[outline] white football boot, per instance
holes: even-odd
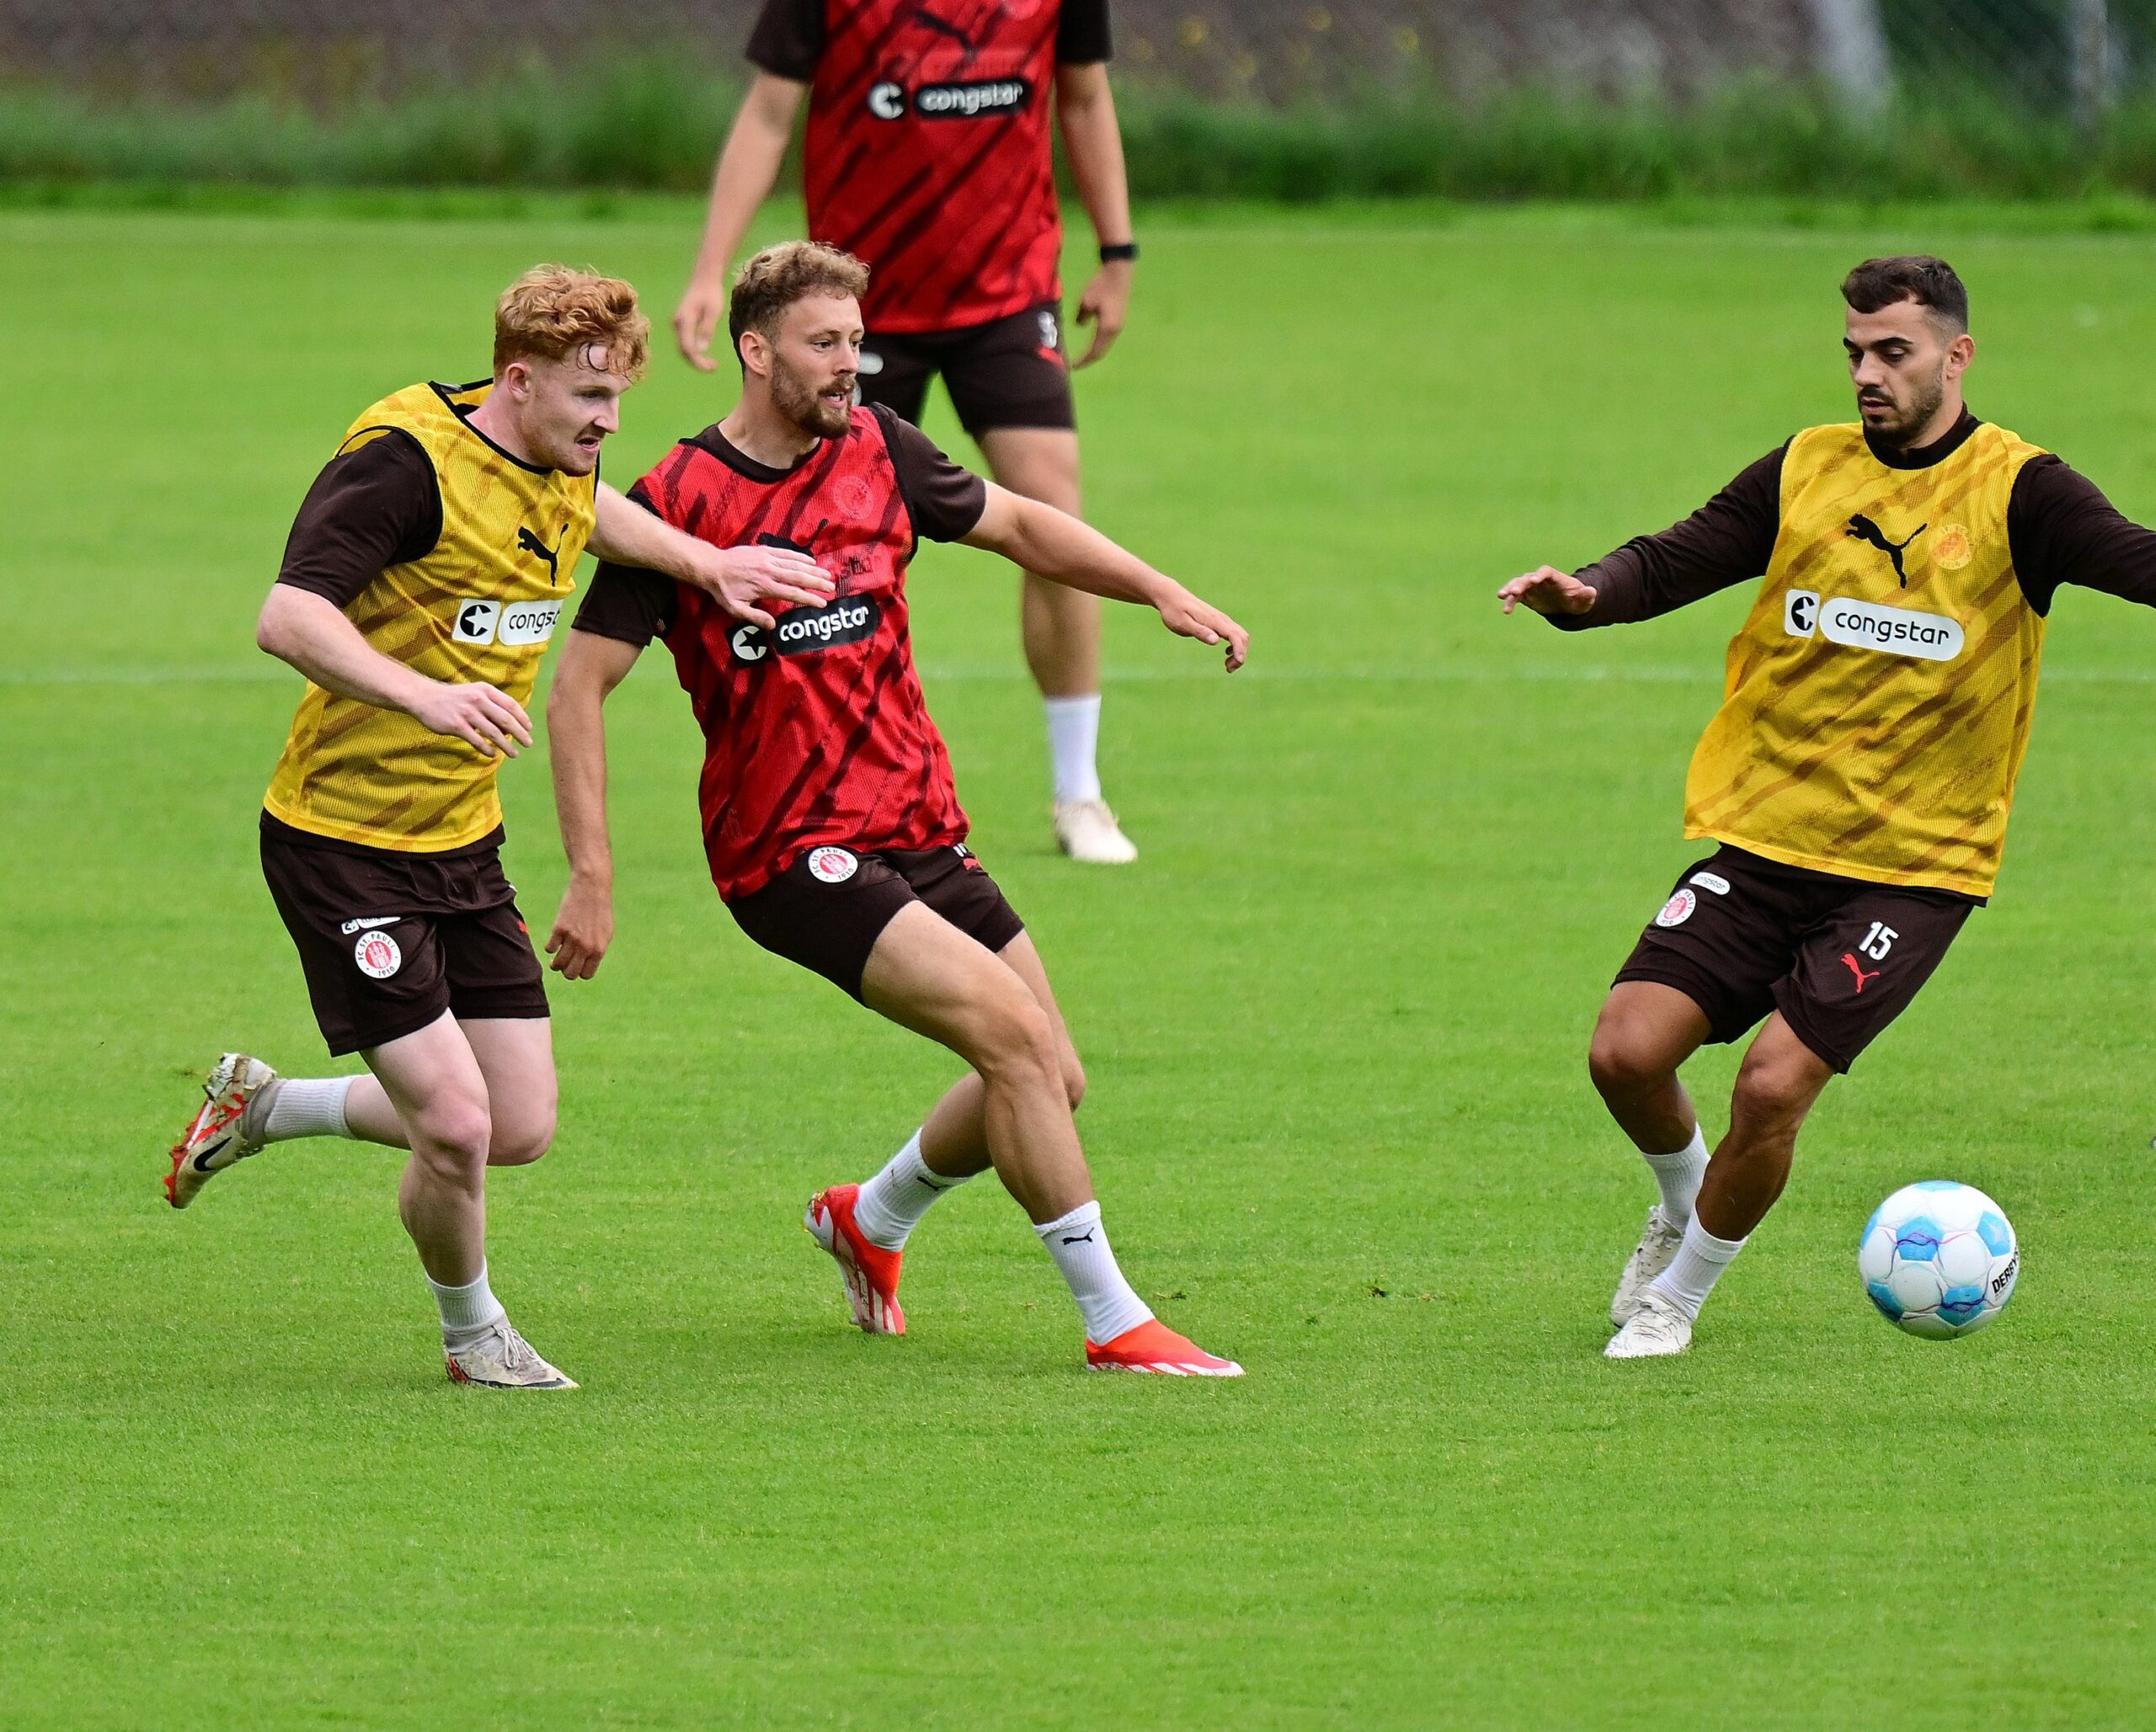
[[[1059,846],[1072,860],[1084,863],[1113,865],[1134,862],[1139,851],[1120,829],[1114,814],[1103,799],[1095,797],[1057,804],[1054,809],[1054,827]]]
[[[484,1388],[554,1390],[575,1389],[577,1383],[542,1359],[505,1317],[488,1326],[476,1340],[454,1350],[445,1346],[446,1372],[451,1382]]]
[[[1683,1242],[1684,1226],[1672,1219],[1659,1203],[1651,1207],[1641,1239],[1623,1269],[1609,1311],[1613,1328],[1622,1328],[1632,1318],[1648,1285],[1670,1266]]]
[[[266,1090],[272,1094],[279,1075],[270,1065],[243,1053],[224,1053],[205,1082],[205,1103],[170,1152],[172,1165],[163,1181],[168,1200],[175,1209],[186,1208],[210,1178],[264,1147],[259,1125],[266,1114],[248,1110]]]
[[[1614,1360],[1678,1355],[1689,1350],[1694,1324],[1678,1305],[1661,1293],[1650,1289],[1643,1292],[1630,1319],[1606,1346],[1604,1356]]]

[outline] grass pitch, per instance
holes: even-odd
[[[1602,1308],[1652,1191],[1585,1082],[1582,1047],[1604,984],[1683,861],[1678,787],[1742,594],[1650,626],[1573,640],[1494,610],[1494,585],[1542,558],[1572,564],[1680,514],[1798,425],[1846,415],[1834,282],[1857,256],[1922,243],[1955,258],[1976,297],[1977,410],[2063,452],[2138,516],[2156,516],[2155,418],[2138,363],[2156,333],[2147,241],[1919,228],[1751,232],[1570,215],[1153,222],[1131,331],[1081,389],[1094,516],[1253,626],[1254,665],[1234,680],[1133,612],[1110,622],[1108,786],[1145,857],[1125,873],[1073,870],[1049,849],[1037,703],[1020,670],[1012,578],[965,550],[925,549],[913,575],[918,651],[984,855],[1033,926],[1094,1079],[1081,1122],[1120,1254],[1164,1317],[1251,1368],[1230,1384],[1088,1378],[1055,1274],[992,1180],[942,1203],[914,1242],[905,1340],[863,1339],[795,1222],[812,1188],[867,1172],[903,1138],[955,1066],[739,937],[702,871],[686,705],[654,653],[613,707],[622,937],[599,980],[555,994],[564,1104],[556,1152],[492,1185],[494,1280],[526,1330],[585,1385],[569,1399],[488,1399],[443,1382],[425,1292],[392,1210],[397,1156],[341,1143],[281,1147],[172,1217],[157,1180],[201,1069],[227,1043],[320,1069],[298,971],[254,866],[254,815],[298,686],[250,648],[249,624],[300,493],[354,412],[413,378],[482,373],[491,295],[537,257],[591,260],[641,281],[664,314],[694,237],[686,205],[591,223],[566,206],[457,224],[312,216],[0,216],[29,328],[15,344],[12,573],[0,588],[0,1075],[12,1145],[0,1265],[0,1719],[18,1724],[1754,1727],[2143,1724],[2156,1689],[2148,1137],[2156,1127],[2150,618],[2105,597],[2064,594],[2004,882],[1922,999],[1815,1114],[1789,1196],[1720,1291],[1685,1361],[1608,1366]],[[2020,1295],[1992,1331],[1948,1346],[1902,1339],[1873,1316],[1853,1272],[1856,1231],[1890,1188],[1938,1174],[1981,1184],[2012,1212],[2027,1254]],[[622,482],[729,398],[662,354],[606,468]],[[535,926],[550,919],[563,873],[539,754],[507,770],[510,866]],[[1716,1132],[1733,1057],[1710,1052],[1691,1077]]]

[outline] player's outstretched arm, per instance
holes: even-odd
[[[807,84],[763,72],[752,82],[717,163],[704,234],[689,283],[672,322],[684,358],[701,370],[713,370],[708,348],[728,305],[727,270],[759,206],[774,187]]]
[[[794,549],[765,546],[720,548],[675,528],[602,482],[597,490],[596,523],[588,546],[596,557],[626,567],[655,571],[706,591],[731,618],[769,629],[773,617],[755,605],[759,600],[777,600],[821,608],[835,591],[835,584],[810,557]]]
[[[1057,73],[1057,112],[1072,176],[1097,237],[1104,245],[1120,246],[1130,242],[1133,234],[1124,154],[1106,63],[1061,66]],[[1103,260],[1080,296],[1075,321],[1094,331],[1089,348],[1074,365],[1081,369],[1105,357],[1124,327],[1134,277],[1134,259]]]
[[[966,544],[995,552],[1034,574],[1070,588],[1110,599],[1152,606],[1171,631],[1208,644],[1225,644],[1225,669],[1234,672],[1248,658],[1248,633],[1232,619],[1079,520],[1049,506],[988,482],[983,514],[971,531],[961,538]]]
[[[256,637],[259,648],[291,665],[315,684],[345,697],[410,714],[432,732],[462,738],[483,754],[514,756],[533,740],[528,716],[515,699],[488,685],[436,682],[374,649],[340,609],[326,597],[286,583],[274,584],[259,616]]]
[[[1553,567],[1544,565],[1504,584],[1497,593],[1506,615],[1522,605],[1543,616],[1585,615],[1593,608],[1597,594],[1596,589]]]
[[[606,813],[607,774],[603,711],[606,699],[632,669],[642,651],[640,646],[581,630],[572,630],[560,656],[547,703],[550,759],[558,820],[571,873],[546,947],[553,969],[569,979],[590,978],[599,967],[613,938],[612,866]]]

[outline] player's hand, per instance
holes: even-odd
[[[1120,334],[1126,322],[1134,269],[1132,261],[1118,260],[1102,264],[1080,297],[1075,319],[1078,325],[1094,327],[1091,345],[1074,366],[1082,369],[1105,357]]]
[[[1157,605],[1161,619],[1170,631],[1208,644],[1225,644],[1225,670],[1231,673],[1245,664],[1248,651],[1248,632],[1230,617],[1177,584],[1171,594]]]
[[[1595,604],[1596,590],[1570,575],[1546,564],[1507,584],[1497,593],[1508,616],[1521,603],[1541,616],[1587,614]]]
[[[809,556],[793,548],[766,545],[746,545],[730,548],[706,547],[688,579],[711,596],[731,618],[768,629],[775,626],[772,616],[755,605],[760,600],[777,600],[822,608],[835,592],[835,584]]]
[[[596,972],[611,941],[615,924],[609,887],[580,877],[573,871],[545,950],[552,958],[550,967],[571,980],[590,978]]]
[[[485,684],[452,684],[428,680],[413,699],[408,711],[431,732],[464,739],[485,756],[517,757],[520,747],[531,745],[533,737],[530,720],[524,708],[511,696]]]
[[[728,297],[723,283],[707,283],[701,279],[692,280],[674,314],[673,327],[680,351],[690,364],[702,371],[712,371],[715,365],[707,352],[721,314],[726,306]]]

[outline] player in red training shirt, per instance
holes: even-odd
[[[1095,331],[1080,367],[1104,356],[1124,324],[1135,260],[1122,147],[1107,71],[1111,46],[1107,0],[766,0],[747,51],[757,72],[718,163],[702,244],[674,326],[686,356],[702,368],[727,300],[727,269],[776,176],[805,94],[808,106],[803,170],[809,236],[867,261],[875,275],[862,304],[868,337],[860,360],[859,399],[918,424],[931,376],[942,374],[958,418],[1002,486],[1079,514],[1079,445],[1061,328],[1061,226],[1052,169],[1050,89],[1071,173],[1101,244],[1099,269],[1081,295],[1076,317]],[[1075,860],[1116,865],[1137,855],[1102,797],[1095,754],[1100,714],[1100,610],[1096,598],[1029,570],[1022,583],[1025,656],[1045,702],[1058,845]]]
[[[808,552],[837,585],[834,599],[744,626],[689,587],[651,573],[602,563],[561,659],[548,703],[552,763],[571,877],[547,949],[571,978],[595,972],[613,933],[602,703],[655,635],[667,642],[707,742],[699,799],[709,866],[723,901],[756,943],[814,970],[889,1019],[944,1043],[972,1066],[892,1159],[865,1184],[833,1186],[812,1199],[804,1224],[840,1266],[857,1323],[870,1333],[903,1333],[897,1287],[907,1235],[939,1195],[991,1164],[1031,1218],[1084,1314],[1089,1367],[1194,1375],[1241,1374],[1157,1321],[1123,1277],[1110,1250],[1072,1119],[1084,1077],[1037,951],[1017,916],[970,850],[943,743],[927,714],[910,653],[904,574],[919,537],[967,541],[1088,593],[1153,605],[1171,632],[1225,646],[1230,671],[1244,661],[1247,637],[1232,620],[1075,519],[969,475],[888,408],[852,406],[867,269],[834,248],[792,242],[751,258],[733,289],[728,322],[744,376],[740,402],[723,421],[672,450],[630,494],[674,525],[722,545],[765,543]]]

